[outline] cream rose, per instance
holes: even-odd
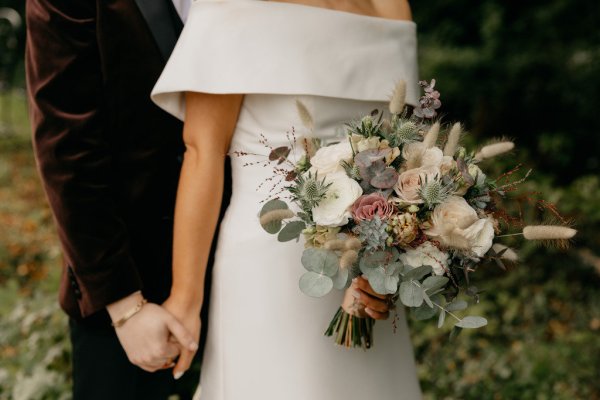
[[[444,245],[453,248],[471,251],[481,258],[489,249],[492,245],[492,241],[494,236],[494,230],[492,221],[486,218],[479,219],[475,210],[468,204],[464,198],[456,196],[450,196],[445,202],[435,207],[431,217],[432,228],[424,232],[429,236],[436,238]]]
[[[416,268],[425,265],[431,266],[435,275],[442,275],[448,270],[448,254],[442,251],[430,242],[425,242],[414,249],[410,249],[400,255],[400,259],[403,264],[412,268]]]
[[[437,167],[429,166],[431,167],[423,167],[411,169],[404,172],[399,175],[398,181],[394,188],[395,191],[401,201],[410,204],[419,204],[424,202],[420,197],[419,190],[421,187],[421,183],[425,181],[425,179],[430,180],[434,179],[440,172]]]
[[[344,161],[348,162],[352,160],[353,154],[351,145],[347,140],[339,143],[318,149],[310,161],[312,165],[311,172],[317,173],[321,176],[335,172],[343,171],[343,167],[341,166],[341,162]]]
[[[326,183],[332,183],[327,192],[326,197],[320,202],[318,206],[312,209],[313,219],[317,225],[333,227],[345,225],[351,217],[350,208],[354,203],[362,194],[362,189],[356,181],[348,177],[345,172],[341,171],[327,175],[325,179]]]

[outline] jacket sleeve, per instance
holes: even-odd
[[[103,77],[96,33],[96,0],[28,0],[26,12],[27,31],[26,68],[35,154],[43,184],[56,221],[65,257],[80,289],[76,295],[82,315],[87,316],[141,288],[141,281],[129,249],[129,241],[126,226],[114,200],[114,175],[110,147],[106,139],[103,99]]]

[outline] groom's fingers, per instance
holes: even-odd
[[[194,352],[198,349],[198,344],[187,330],[175,317],[171,316],[167,321],[167,325],[169,330],[174,337],[177,341],[183,348],[188,350]]]
[[[183,350],[178,360],[176,365],[173,370],[173,375],[176,380],[178,379],[189,369],[196,351],[189,351]]]

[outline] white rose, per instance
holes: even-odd
[[[431,266],[435,275],[443,275],[448,268],[448,254],[442,251],[430,242],[425,242],[414,249],[410,249],[400,255],[400,259],[404,265],[408,266],[414,269],[415,268],[425,265]]]
[[[429,236],[437,238],[444,245],[449,247],[471,251],[481,258],[491,247],[494,234],[493,223],[488,219],[479,219],[475,210],[468,204],[464,198],[456,196],[450,196],[445,202],[435,207],[432,216],[432,228],[424,232]]]
[[[491,220],[487,218],[481,218],[469,227],[464,230],[464,234],[470,244],[470,249],[479,257],[483,257],[488,252],[492,245],[495,234],[493,224]]]
[[[426,148],[422,142],[416,142],[405,145],[403,149],[403,158],[408,161],[406,163],[414,168],[419,167],[438,167],[442,164],[443,154],[442,150],[436,147]]]
[[[314,155],[310,160],[312,166],[311,170],[313,173],[317,173],[321,176],[338,171],[343,171],[343,167],[341,166],[341,162],[344,161],[348,162],[352,160],[353,154],[351,145],[347,140],[339,143],[318,149]]]
[[[318,206],[312,209],[313,219],[316,225],[333,227],[340,226],[347,224],[351,214],[349,210],[354,203],[363,193],[362,189],[356,181],[348,177],[344,171],[328,174],[325,179],[326,183],[332,183],[327,192],[326,197],[320,202]]]
[[[409,204],[419,204],[424,202],[420,197],[419,192],[421,187],[421,183],[425,181],[434,179],[439,173],[439,169],[436,167],[430,166],[428,167],[421,167],[408,170],[400,174],[397,183],[394,187],[395,192],[402,201]]]

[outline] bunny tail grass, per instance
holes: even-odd
[[[523,230],[523,236],[528,240],[567,240],[571,239],[576,235],[577,231],[574,229],[568,227],[555,225],[539,225],[535,226],[526,226]]]
[[[484,146],[476,155],[475,158],[481,160],[492,158],[501,154],[511,151],[515,146],[513,142],[509,141],[500,142]]]
[[[296,105],[298,114],[304,126],[311,131],[315,130],[314,129],[314,122],[312,116],[308,110],[304,103],[299,100],[296,100]]]
[[[260,221],[261,225],[266,225],[272,222],[277,221],[281,221],[295,216],[294,212],[288,209],[281,209],[277,210],[273,210],[268,212],[264,214],[260,217]]]
[[[328,328],[325,333],[326,336],[333,336],[335,343],[343,346],[347,348],[356,347],[360,347],[366,350],[372,346],[373,342],[373,328],[375,320],[371,318],[362,318],[351,315],[347,313],[340,307],[333,318]]]
[[[444,156],[452,156],[455,154],[459,141],[462,130],[461,124],[457,122],[453,125],[451,129],[445,146],[443,152]]]
[[[437,141],[440,129],[440,124],[439,122],[435,122],[430,128],[424,138],[423,143],[425,146],[425,148],[430,148],[434,147]]]
[[[389,109],[391,114],[400,114],[403,110],[405,106],[406,90],[406,81],[402,80],[398,82],[395,88],[391,99],[389,105]]]

